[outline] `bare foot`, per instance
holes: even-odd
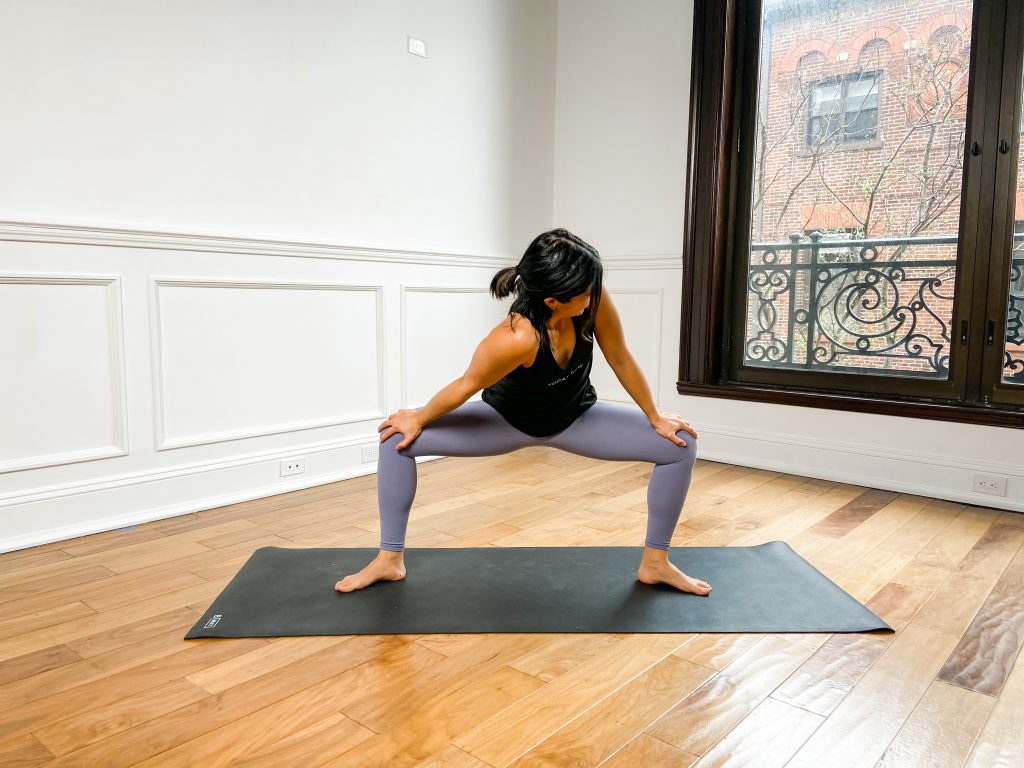
[[[406,575],[406,569],[402,560],[384,559],[379,556],[357,573],[349,575],[336,583],[335,589],[340,592],[349,592],[364,588],[381,580],[396,581],[404,579]]]
[[[682,591],[704,596],[708,595],[712,588],[707,582],[689,577],[670,562],[666,560],[662,563],[652,563],[642,562],[637,571],[637,579],[643,583],[650,584],[665,583]]]

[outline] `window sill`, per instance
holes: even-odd
[[[988,406],[972,406],[889,396],[867,396],[732,383],[712,384],[696,384],[677,382],[676,391],[682,395],[735,399],[787,405],[873,413],[892,416],[950,421],[990,426],[1024,429],[1024,408],[1000,405]]]

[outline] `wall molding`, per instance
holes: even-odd
[[[115,439],[114,444],[79,450],[34,456],[0,462],[0,474],[24,470],[48,468],[89,461],[126,456],[129,452],[128,406],[127,399],[127,378],[125,356],[125,333],[121,279],[118,275],[64,273],[0,273],[0,285],[42,285],[105,286],[107,290],[107,300],[108,340],[110,344],[111,416],[111,431]]]
[[[380,284],[352,284],[328,282],[294,282],[173,277],[151,277],[149,282],[151,322],[152,375],[156,452],[325,427],[345,425],[384,417],[386,398],[386,346],[384,310],[384,286]],[[377,410],[356,412],[333,417],[222,432],[192,435],[171,439],[167,437],[164,406],[165,396],[163,385],[163,346],[160,310],[160,288],[179,287],[219,289],[296,290],[371,291],[375,293],[375,341],[377,385]]]
[[[26,242],[202,252],[264,256],[364,261],[427,265],[483,267],[498,269],[514,263],[512,256],[468,254],[434,251],[417,251],[292,240],[273,239],[253,236],[151,227],[139,228],[111,224],[99,225],[90,223],[0,220],[0,241]]]
[[[498,269],[515,264],[521,255],[471,254],[437,251],[421,251],[305,241],[151,226],[141,227],[109,223],[0,219],[0,241],[45,243],[236,254],[263,256],[346,260],[446,266],[465,266]],[[681,253],[667,254],[628,255],[618,254],[602,257],[602,263],[608,269],[668,269],[681,270],[683,266]]]
[[[657,324],[655,330],[657,339],[660,344],[662,338],[664,301],[664,288],[624,288],[623,289],[609,290],[609,294],[613,296],[632,294],[652,294],[657,296]],[[653,382],[649,382],[656,405],[660,400],[659,388],[661,380],[662,362],[661,349],[658,350]],[[634,405],[634,401],[627,394],[627,399],[605,398],[598,397],[608,402],[623,403],[629,405]]]

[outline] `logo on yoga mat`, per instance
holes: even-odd
[[[212,628],[216,626],[219,622],[222,617],[221,613],[212,617],[204,626],[204,628]]]

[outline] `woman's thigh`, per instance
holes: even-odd
[[[644,461],[660,464],[672,463],[695,458],[696,439],[686,431],[676,433],[688,446],[679,446],[656,432],[647,418],[638,407],[603,403],[596,403],[587,410],[567,429],[550,439],[549,444],[580,455],[605,460]]]
[[[464,404],[427,424],[413,443],[399,453],[411,456],[486,456],[500,454],[537,444],[538,440],[514,428],[493,408],[482,401],[472,401]]]

